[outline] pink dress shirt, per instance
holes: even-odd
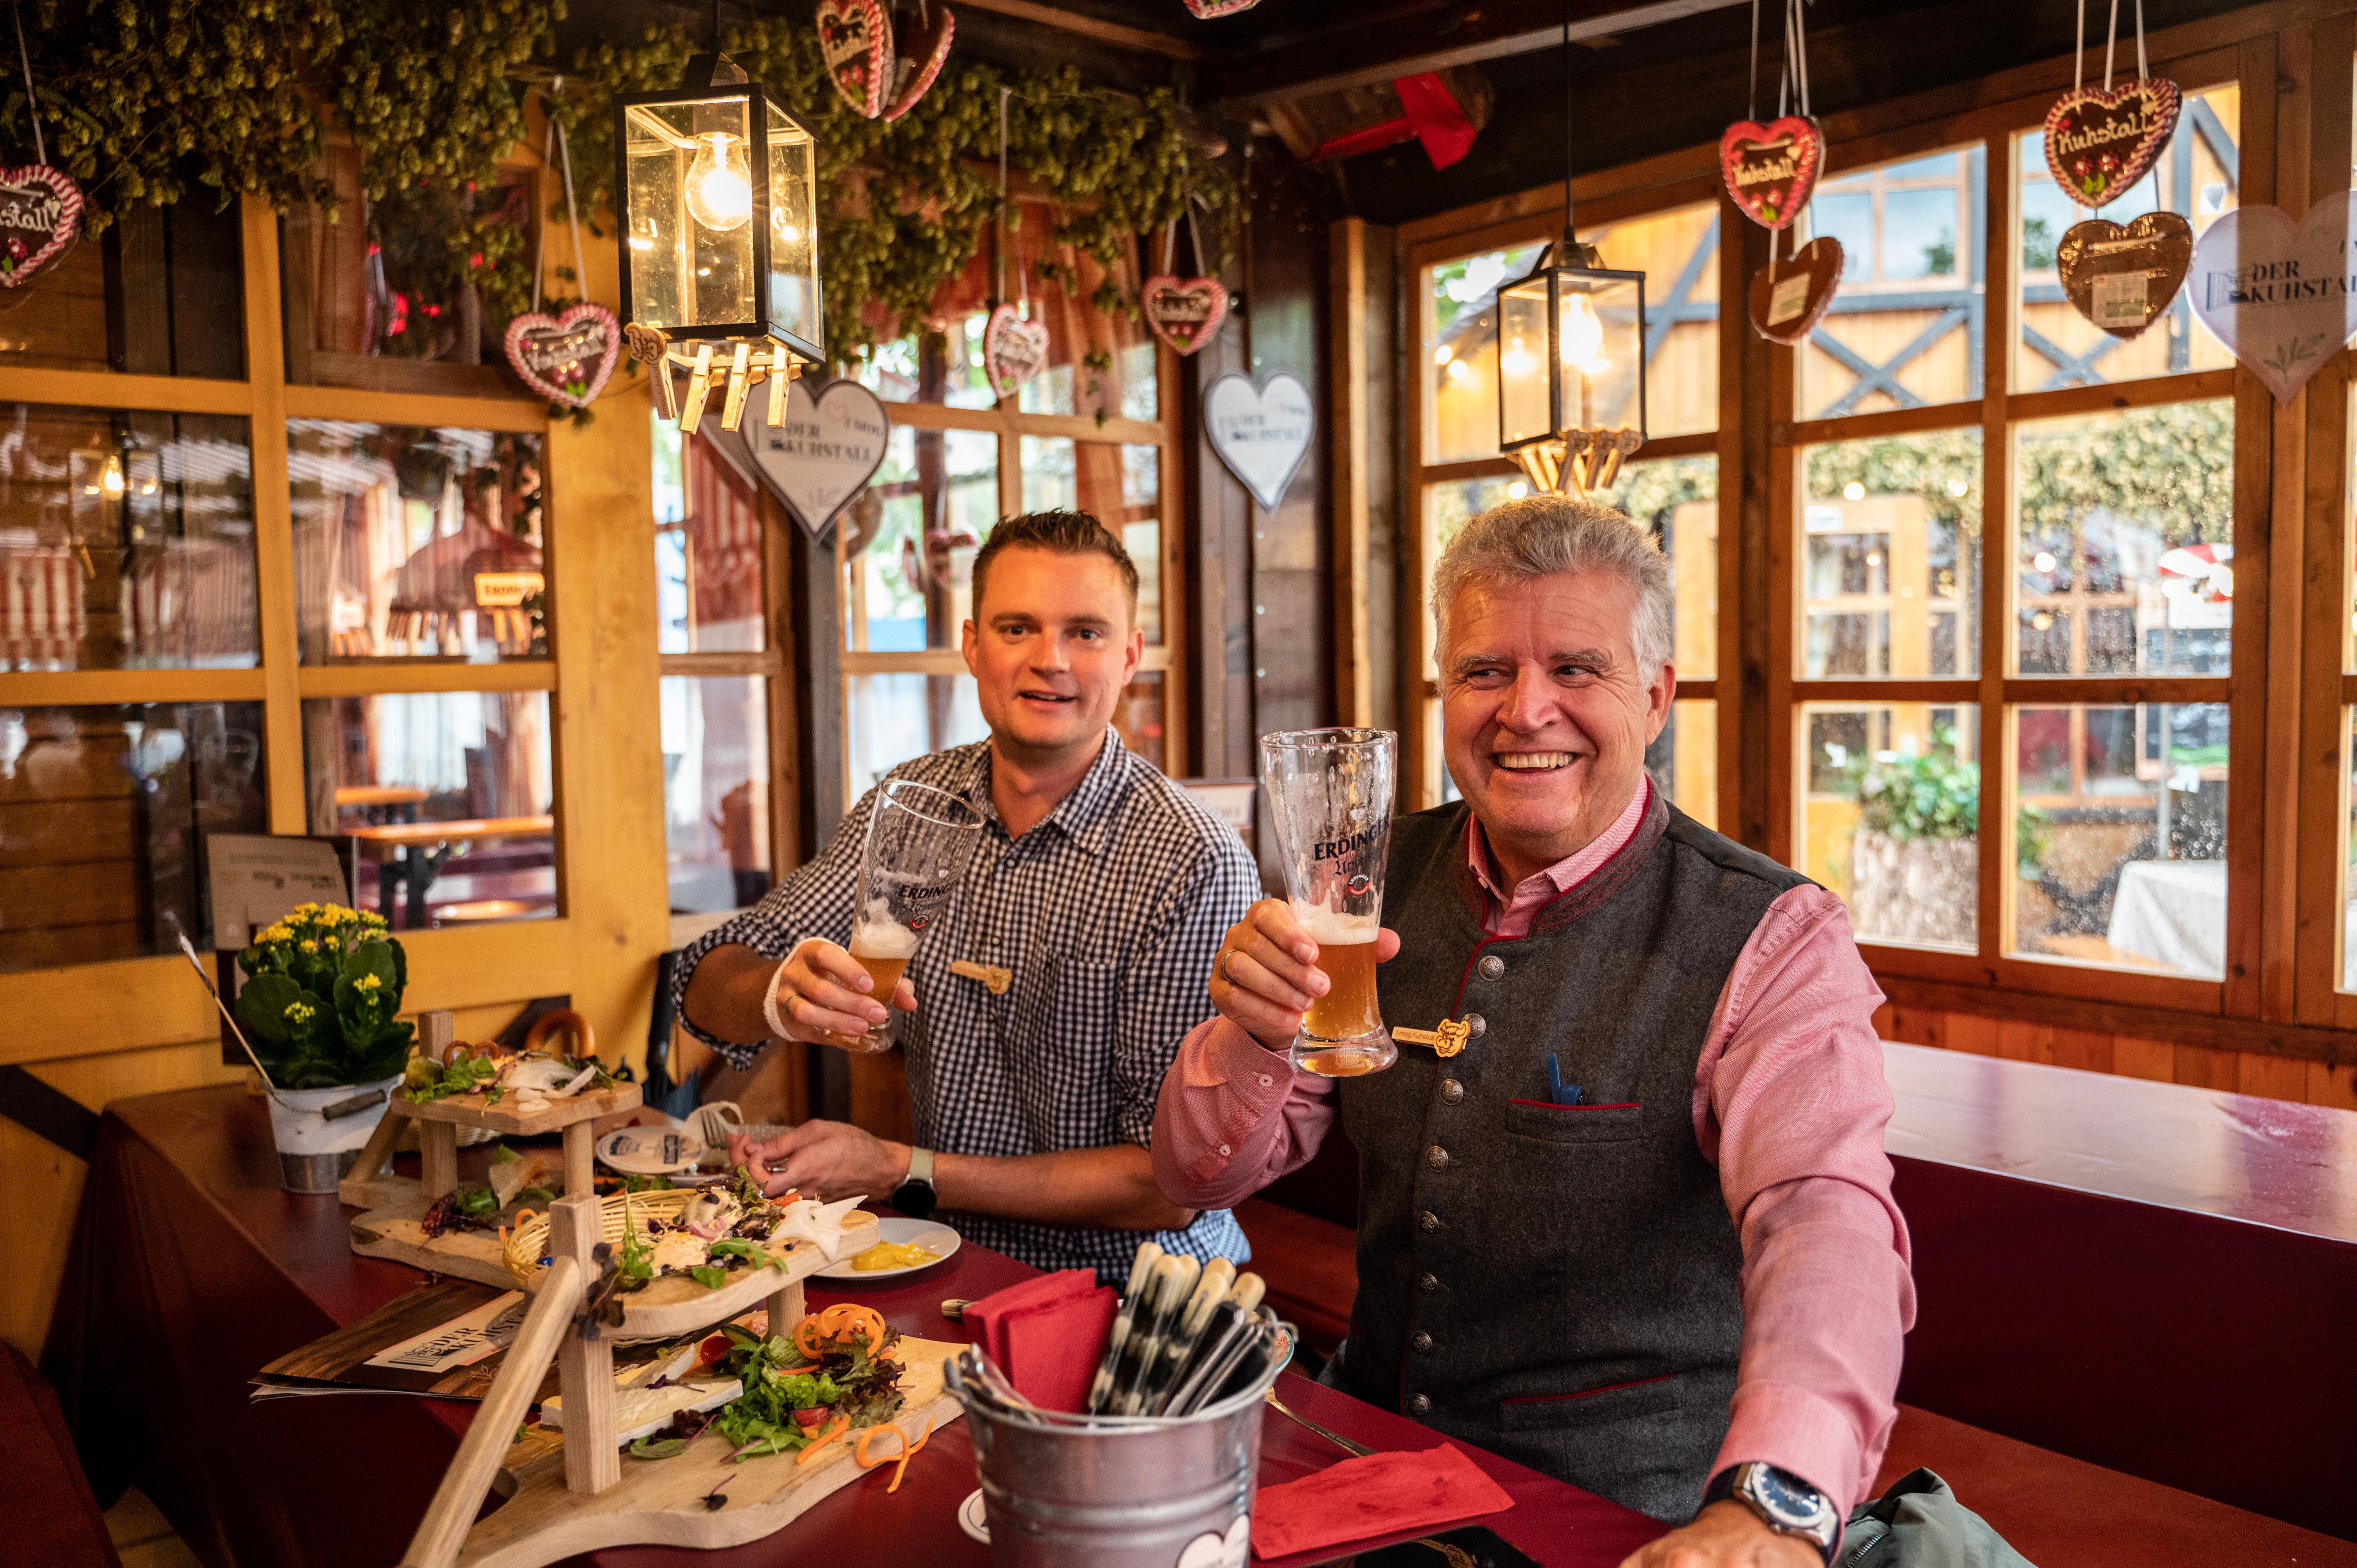
[[[1694,1079],[1693,1118],[1699,1152],[1715,1165],[1743,1251],[1743,1337],[1729,1430],[1713,1468],[1765,1460],[1824,1491],[1843,1515],[1869,1493],[1896,1416],[1895,1391],[1914,1306],[1907,1227],[1892,1197],[1883,1133],[1894,1108],[1871,1015],[1883,998],[1859,954],[1840,899],[1810,885],[1778,897],[1739,954],[1721,993]],[[1160,1089],[1152,1155],[1158,1187],[1174,1204],[1203,1208],[1230,1207],[1313,1158],[1336,1113],[1332,1080],[1293,1071],[1233,1023],[1218,1016],[1190,1030]],[[1564,861],[1523,881],[1509,897],[1496,886],[1479,821],[1468,822],[1467,854],[1491,902],[1486,929],[1501,937],[1524,934],[1537,908],[1587,878],[1631,839],[1650,802],[1650,781],[1603,834]]]

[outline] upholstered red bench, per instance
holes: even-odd
[[[1240,1204],[1234,1212],[1254,1251],[1250,1267],[1268,1283],[1268,1301],[1282,1316],[1297,1325],[1307,1344],[1321,1356],[1329,1356],[1346,1336],[1356,1287],[1354,1232],[1351,1227],[1254,1197]]]
[[[10,1561],[67,1568],[123,1568],[79,1459],[54,1391],[15,1348],[0,1344],[0,1512],[8,1521]]]
[[[2127,1474],[2114,1471],[1903,1404],[1877,1484],[1878,1492],[1917,1466],[1928,1466],[1946,1479],[1963,1503],[1983,1516],[2022,1556],[2044,1568],[2357,1568],[2357,1545]]]

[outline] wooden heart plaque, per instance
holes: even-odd
[[[871,119],[882,116],[895,77],[895,41],[892,23],[879,0],[819,0],[814,20],[826,74],[843,98],[857,113]]]
[[[1720,158],[1723,179],[1731,197],[1750,220],[1772,231],[1787,228],[1806,204],[1822,170],[1825,144],[1821,127],[1813,118],[1788,114],[1765,126],[1748,120],[1730,124],[1721,136]]]
[[[593,302],[582,302],[554,317],[536,312],[519,315],[511,321],[502,341],[510,363],[527,386],[553,403],[577,409],[589,406],[610,376],[620,355],[623,338],[620,325],[609,308]]]
[[[1828,310],[1837,291],[1845,263],[1843,247],[1832,236],[1818,236],[1792,255],[1756,274],[1747,290],[1749,317],[1757,333],[1769,340],[1790,346],[1803,342]]]
[[[1228,313],[1231,299],[1222,283],[1209,277],[1180,278],[1170,274],[1147,278],[1141,290],[1142,311],[1151,332],[1182,357],[1193,354],[1215,338]]]
[[[2169,79],[2140,77],[2110,92],[2092,86],[2079,88],[2057,100],[2046,115],[2043,142],[2048,166],[2058,185],[2079,205],[2097,209],[2125,192],[2149,168],[2176,127],[2180,109],[2179,89]]]
[[[895,88],[881,118],[889,123],[905,115],[932,86],[948,57],[954,33],[954,17],[945,6],[931,2],[914,11],[901,13],[895,23],[897,62],[894,68]]]
[[[78,187],[66,173],[44,164],[0,168],[0,287],[20,288],[60,260],[79,234],[83,201]]]
[[[996,395],[1002,400],[1010,397],[1046,365],[1049,349],[1049,335],[1044,324],[1024,320],[1014,305],[1001,304],[991,312],[985,332],[985,371]]]
[[[2104,332],[2126,341],[2139,335],[2169,306],[2184,281],[2192,259],[2194,242],[2190,220],[2176,212],[2157,209],[2122,225],[2100,219],[2086,220],[2068,230],[2057,247],[2057,267],[2065,294],[2079,313]]]

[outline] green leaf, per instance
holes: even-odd
[[[295,1029],[287,1017],[288,1009],[309,994],[292,980],[274,972],[255,975],[241,988],[234,1002],[239,1021],[255,1039],[278,1044],[289,1041]]]
[[[718,1289],[726,1280],[726,1271],[722,1267],[707,1265],[693,1266],[687,1271],[691,1278],[706,1289]]]

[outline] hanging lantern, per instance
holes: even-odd
[[[1516,459],[1534,490],[1583,495],[1612,483],[1623,461],[1644,443],[1644,274],[1598,268],[1594,251],[1567,241],[1544,253],[1531,274],[1501,287],[1497,297],[1500,450]],[[1554,264],[1555,257],[1567,254],[1579,264]]]
[[[783,423],[788,381],[823,359],[814,142],[807,129],[723,54],[691,60],[680,90],[624,95],[617,106],[617,144],[622,164],[616,188],[621,249],[622,308],[631,356],[649,367],[657,410],[688,432],[696,429],[715,385],[724,388],[721,425],[736,430],[750,389],[767,382],[767,424]],[[688,377],[683,396],[673,379],[683,371]]]

